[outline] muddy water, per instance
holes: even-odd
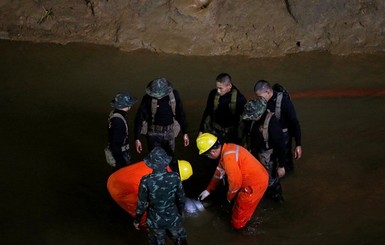
[[[186,215],[185,222],[190,244],[379,244],[385,242],[385,179],[385,115],[385,54],[334,57],[326,54],[316,53],[269,59],[250,59],[242,57],[195,57],[167,56],[142,52],[126,53],[107,47],[73,44],[67,46],[0,41],[0,106],[2,114],[0,122],[1,142],[1,217],[0,244],[146,244],[146,234],[135,231],[128,216],[112,202],[106,190],[105,184],[111,170],[104,161],[103,150],[106,143],[106,119],[110,109],[108,103],[117,91],[127,90],[139,98],[144,94],[144,88],[149,81],[160,76],[168,78],[181,93],[189,123],[191,144],[187,149],[178,140],[177,151],[179,158],[189,160],[194,166],[194,176],[184,183],[187,195],[193,198],[204,188],[211,170],[198,156],[194,143],[197,129],[209,90],[213,87],[216,75],[221,72],[231,73],[236,85],[248,98],[252,97],[252,86],[257,79],[282,82],[291,91],[303,131],[303,158],[295,163],[296,170],[282,180],[285,202],[281,206],[264,200],[257,209],[247,232],[235,233],[230,228],[228,211],[215,204],[206,203],[206,210],[196,215]],[[130,126],[137,108],[137,104],[130,113]],[[134,160],[140,160],[143,155],[133,154]]]

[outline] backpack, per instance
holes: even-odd
[[[283,86],[281,84],[275,83],[272,87],[273,90],[279,93],[280,92],[285,96],[289,98],[290,100],[290,95],[288,90]]]
[[[274,112],[271,112],[268,108],[267,110],[267,114],[263,124],[259,127],[259,131],[262,135],[265,145],[266,149],[269,149],[269,143],[268,145],[269,135],[269,124],[271,119],[274,114]],[[250,126],[249,131],[246,136],[243,140],[243,145],[246,149],[250,150],[250,138],[251,132],[253,128],[255,121],[252,121]]]
[[[275,111],[275,116],[278,118],[276,119],[280,119],[281,113],[281,109],[282,99],[284,96],[288,98],[290,101],[290,95],[288,90],[283,86],[277,83],[275,83],[272,87],[273,90],[277,92],[276,106]]]

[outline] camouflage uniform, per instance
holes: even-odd
[[[147,212],[148,237],[150,244],[166,244],[166,231],[175,244],[187,244],[186,239],[186,232],[182,225],[182,217],[185,201],[185,195],[179,175],[174,172],[167,172],[165,167],[170,163],[171,159],[161,147],[155,147],[148,156],[144,160],[147,165],[153,169],[153,173],[147,175],[142,178],[139,187],[138,202],[136,212],[135,222],[139,223],[144,213]]]
[[[182,101],[179,92],[173,88],[171,83],[164,78],[158,78],[149,83],[146,88],[146,93],[143,97],[137,112],[134,125],[134,136],[136,141],[140,139],[141,135],[146,135],[149,152],[156,146],[160,146],[164,148],[168,155],[173,155],[175,148],[175,140],[180,130],[183,134],[184,137],[187,137],[187,127],[186,116],[183,107]],[[143,129],[147,127],[147,131]],[[179,131],[175,129],[179,127]]]

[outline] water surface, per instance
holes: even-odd
[[[0,41],[0,92],[2,117],[0,124],[2,157],[1,166],[1,221],[0,243],[5,244],[146,244],[146,236],[132,227],[130,217],[112,202],[106,189],[106,181],[112,169],[104,162],[103,150],[107,139],[106,125],[110,101],[116,92],[126,90],[141,99],[148,81],[161,76],[167,77],[181,94],[189,123],[191,145],[184,149],[179,138],[176,155],[191,162],[194,168],[194,176],[184,183],[187,195],[193,198],[204,189],[213,168],[196,155],[195,139],[209,90],[214,87],[216,74],[226,72],[232,75],[235,85],[249,98],[253,97],[252,91],[255,80],[262,79],[274,82],[279,81],[290,90],[301,123],[303,135],[303,158],[295,163],[296,170],[282,180],[285,203],[280,205],[264,200],[255,212],[248,232],[238,233],[231,230],[228,211],[215,204],[209,205],[205,211],[196,215],[186,215],[185,224],[190,244],[379,244],[385,241],[384,177],[385,121],[385,54],[360,55],[341,57],[320,53],[303,54],[279,58],[251,59],[243,57],[189,57],[157,54],[142,52],[125,53],[110,47],[79,44],[62,45]],[[131,127],[138,105],[128,114]],[[138,161],[145,156],[133,153],[134,160]]]

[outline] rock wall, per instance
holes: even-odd
[[[155,52],[188,55],[243,55],[253,57],[282,56],[298,52],[319,51],[326,51],[337,54],[365,53],[385,50],[385,1],[381,0],[182,0],[20,0],[0,0],[0,38],[4,39],[62,43],[75,42],[84,42],[116,46],[123,50],[130,51],[138,49],[148,49]]]

